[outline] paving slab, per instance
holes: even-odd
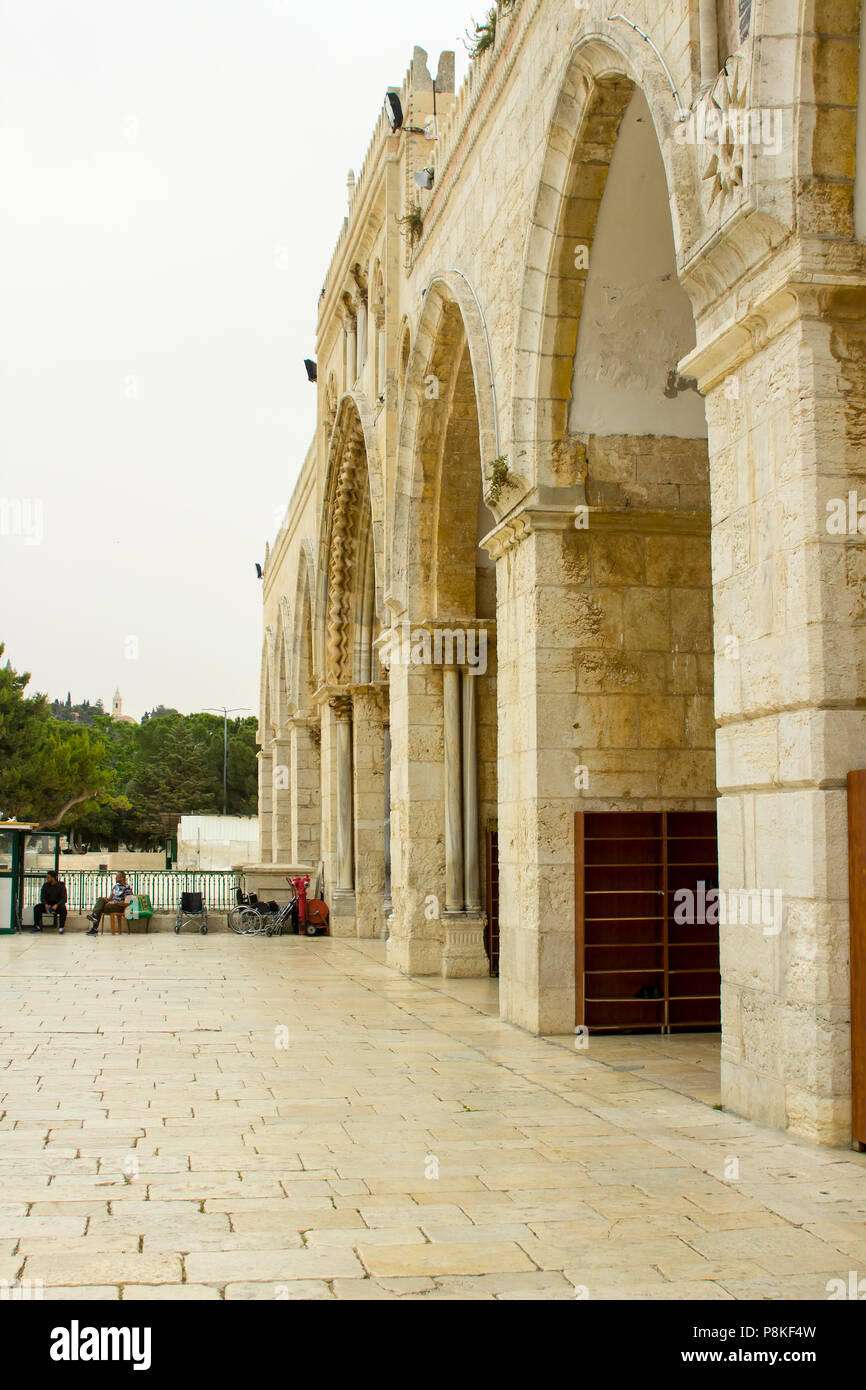
[[[387,968],[381,941],[281,938],[255,945],[226,933],[179,941],[169,932],[94,941],[71,933],[34,942],[28,935],[0,938],[0,1278],[43,1279],[45,1298],[109,1300],[368,1300],[827,1299],[827,1283],[866,1263],[866,1155],[823,1150],[713,1109],[718,1093],[718,1037],[602,1037],[578,1054],[571,1038],[535,1038],[498,1020],[495,981],[408,980]],[[275,1046],[276,1028],[288,1028],[289,1048]],[[739,1180],[727,1180],[729,1157],[739,1160]]]

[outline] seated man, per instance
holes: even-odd
[[[60,935],[64,933],[67,914],[67,890],[65,885],[59,881],[56,873],[52,870],[48,870],[46,880],[42,887],[40,897],[40,903],[34,906],[35,931],[41,931],[43,915],[47,910],[54,914]]]
[[[93,923],[92,928],[88,930],[87,935],[97,935],[100,921],[108,906],[112,904],[127,904],[132,897],[132,887],[128,884],[125,872],[121,870],[117,872],[115,881],[109,898],[102,897],[98,899],[92,912],[87,916]]]

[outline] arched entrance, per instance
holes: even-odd
[[[497,816],[495,570],[479,541],[495,523],[482,498],[486,464],[494,459],[492,397],[479,313],[468,286],[453,276],[436,277],[426,292],[424,311],[407,371],[398,460],[399,475],[392,549],[391,631],[388,635],[391,688],[392,887],[393,905],[389,960],[407,972],[467,976],[489,973],[490,964],[485,947],[485,833]]]
[[[344,396],[333,431],[320,546],[319,583],[320,644],[323,655],[323,680],[315,699],[321,710],[322,850],[333,932],[367,937],[380,935],[384,929],[386,789],[385,780],[385,744],[387,689],[376,650],[381,618],[381,484],[366,404],[359,396]]]
[[[500,789],[501,1009],[503,1016],[537,1032],[570,1032],[575,1025],[576,987],[588,963],[575,952],[575,812],[692,812],[715,809],[710,511],[707,435],[702,399],[677,368],[696,340],[691,306],[678,280],[669,190],[651,106],[610,50],[595,45],[571,63],[553,125],[536,226],[530,237],[530,263],[514,378],[514,455],[530,489],[502,519],[487,544],[498,561],[501,765],[509,785]],[[712,983],[718,998],[718,960]]]

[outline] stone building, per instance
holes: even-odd
[[[781,893],[780,931],[733,924],[721,928],[723,1097],[735,1112],[833,1144],[850,1141],[846,770],[866,763],[864,605],[866,558],[854,497],[866,471],[866,189],[856,170],[860,5],[848,0],[627,0],[625,17],[602,0],[519,0],[499,5],[496,35],[455,92],[453,54],[442,54],[434,84],[422,49],[378,118],[319,301],[317,430],[265,569],[260,741],[260,826],[264,866],[323,865],[335,933],[388,937],[388,961],[408,974],[486,975],[487,854],[496,827],[501,1016],[535,1033],[571,1033],[575,1023],[575,811],[717,807],[721,888]],[[827,525],[842,498],[854,525]]]

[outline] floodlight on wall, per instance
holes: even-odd
[[[317,363],[310,359],[304,359],[304,364],[306,371],[308,381],[315,383],[317,380]]]
[[[431,166],[414,173],[414,179],[419,188],[429,190],[433,188],[434,180],[434,170]]]
[[[404,118],[402,106],[400,99],[396,92],[387,91],[385,101],[385,108],[392,131],[396,131],[402,127]]]

